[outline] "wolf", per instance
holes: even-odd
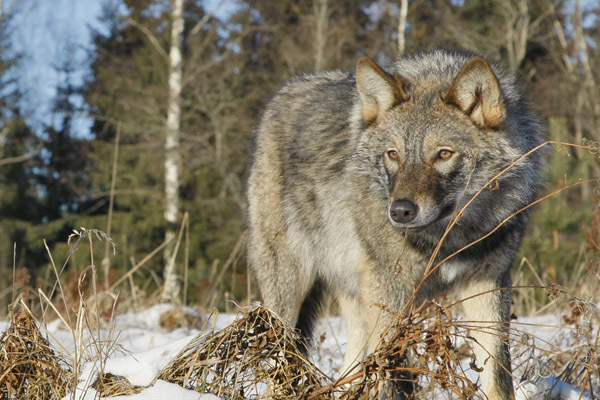
[[[334,296],[348,327],[348,342],[343,367],[350,367],[377,346],[385,330],[410,299],[420,303],[453,289],[462,297],[466,319],[486,326],[472,331],[477,366],[481,369],[482,389],[488,399],[514,399],[507,334],[512,300],[510,268],[522,240],[532,203],[541,184],[542,155],[533,150],[542,145],[547,132],[527,101],[516,78],[496,63],[462,51],[434,50],[399,58],[384,69],[365,56],[358,60],[355,72],[330,72],[299,77],[285,84],[268,103],[256,131],[247,189],[249,225],[248,260],[263,301],[309,339],[324,298]]]

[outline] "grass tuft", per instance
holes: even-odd
[[[11,314],[10,327],[0,337],[0,366],[0,398],[8,400],[19,399],[27,400],[40,399],[51,400],[63,398],[71,389],[74,376],[67,362],[52,349],[48,340],[41,333],[36,324],[27,312],[16,312]]]
[[[91,386],[93,388],[98,392],[101,398],[136,394],[142,391],[144,387],[132,385],[125,377],[115,375],[108,373],[99,373],[97,378]]]
[[[275,399],[307,398],[329,381],[326,375],[304,357],[297,344],[297,338],[273,312],[264,307],[256,307],[224,329],[208,337],[201,334],[191,341],[160,373],[154,380],[163,380],[180,385],[185,388],[214,394],[227,399],[264,398]]]

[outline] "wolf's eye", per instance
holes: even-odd
[[[397,151],[392,149],[387,151],[387,155],[390,159],[395,160],[397,160],[399,155]]]
[[[438,154],[438,158],[444,160],[449,159],[454,153],[453,151],[446,149],[441,149]]]

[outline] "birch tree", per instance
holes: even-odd
[[[400,5],[400,11],[398,25],[398,54],[400,55],[404,53],[406,45],[405,44],[406,26],[408,11],[408,0],[401,0]]]
[[[184,8],[184,0],[173,0],[168,76],[168,91],[169,89],[165,145],[165,208],[164,215],[166,223],[166,232],[165,239],[168,243],[165,248],[164,259],[165,264],[164,273],[164,284],[161,297],[165,300],[174,300],[179,292],[175,263],[175,240],[179,208],[179,197],[178,193],[179,187],[179,159],[180,155],[179,144],[180,136],[182,72],[182,37],[184,26],[183,12]]]

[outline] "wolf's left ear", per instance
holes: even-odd
[[[403,79],[398,76],[389,74],[383,70],[367,57],[362,57],[357,61],[356,74],[356,83],[362,104],[362,112],[363,120],[367,123],[374,122],[382,113],[407,100],[402,88],[403,84]]]
[[[498,79],[487,62],[482,57],[475,57],[469,61],[456,77],[447,93],[443,97],[444,102],[455,105],[466,114],[479,126],[491,128],[499,126],[504,120],[506,116],[506,110]]]

